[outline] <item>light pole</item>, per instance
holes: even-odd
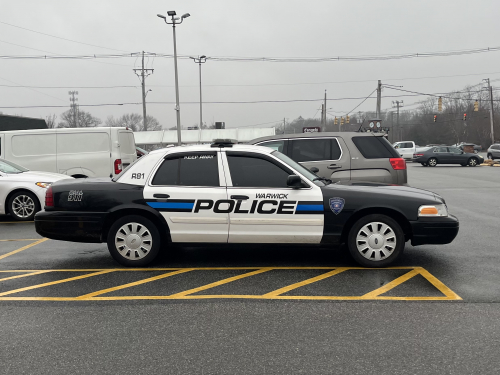
[[[186,13],[179,19],[176,15],[176,11],[168,11],[167,14],[171,18],[171,22],[167,21],[166,17],[160,14],[157,14],[158,17],[163,19],[166,24],[171,24],[173,28],[173,35],[174,57],[175,78],[176,98],[176,107],[175,107],[177,118],[177,127],[178,145],[181,146],[181,132],[180,115],[179,92],[178,77],[177,60],[176,41],[176,37],[175,26],[182,23],[184,19],[190,16],[190,14]]]
[[[206,62],[207,59],[205,55],[202,55],[197,58],[193,57],[189,57],[196,63],[199,64],[199,77],[200,97],[200,123],[199,121],[200,126],[200,130],[203,123],[202,120],[202,87],[201,68],[201,64]]]

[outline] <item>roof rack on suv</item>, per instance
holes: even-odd
[[[233,139],[214,139],[212,145],[211,143],[211,147],[222,147],[220,148],[227,147],[232,147],[233,145],[238,143],[238,141]]]

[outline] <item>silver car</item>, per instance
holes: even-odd
[[[326,132],[321,133],[287,134],[263,137],[252,140],[249,144],[265,146],[279,151],[308,168],[319,176],[335,181],[350,180],[380,182],[403,185],[407,183],[407,176],[406,163],[382,134],[351,132]]]
[[[487,151],[487,159],[491,159],[492,160],[496,159],[500,159],[500,144],[497,143],[490,146]]]

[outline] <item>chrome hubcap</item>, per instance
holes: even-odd
[[[371,222],[362,227],[359,231],[356,237],[356,245],[359,252],[364,258],[374,261],[379,261],[387,258],[394,252],[396,245],[396,236],[392,228],[386,224],[381,222]]]
[[[429,163],[429,165],[433,165],[432,166],[436,165],[436,161],[434,160],[430,160]]]
[[[469,165],[474,166],[478,163],[475,161],[477,160],[473,159],[469,162]]]
[[[145,257],[151,251],[152,245],[152,237],[150,231],[142,224],[132,222],[134,223],[128,223],[122,226],[117,232],[115,236],[115,246],[119,253],[125,258],[131,260],[139,260]]]
[[[18,195],[13,201],[12,206],[12,210],[17,217],[24,218],[28,218],[34,213],[35,209],[35,204],[32,198],[26,195]]]

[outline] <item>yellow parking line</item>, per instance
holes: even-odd
[[[31,286],[21,288],[0,293],[0,296],[3,296],[20,292],[33,289],[41,288],[47,286],[63,283],[73,281],[103,274],[108,273],[114,271],[107,270],[105,271],[101,271],[89,274],[82,275],[70,278],[59,280]]]
[[[410,271],[390,282],[377,289],[366,294],[361,297],[365,298],[370,299],[377,297],[381,294],[385,293],[397,286],[417,275],[419,273],[418,270],[413,269],[415,270]]]
[[[294,289],[322,280],[334,275],[338,274],[347,270],[348,268],[344,267],[340,267],[331,271],[315,277],[284,287],[268,293],[264,294],[263,297],[274,297],[287,292]]]
[[[21,248],[8,253],[0,256],[0,260],[25,250],[29,248],[37,245],[48,240],[48,238],[43,238],[35,242],[25,246]]]
[[[36,241],[40,239],[2,239],[4,240],[0,240],[0,242],[4,242],[17,241]]]
[[[250,272],[240,275],[228,278],[212,283],[202,286],[185,291],[171,295],[169,296],[172,298],[176,298],[181,297],[211,288],[228,283],[241,279],[252,276],[272,270],[274,268],[263,268],[258,270]]]
[[[418,267],[419,271],[419,273],[423,276],[435,287],[442,293],[446,296],[451,299],[461,300],[463,299],[459,296],[439,280],[431,274],[426,270],[424,268]]]
[[[0,281],[4,281],[13,279],[25,277],[29,276],[36,275],[44,273],[53,272],[49,270],[47,271],[40,271],[28,273],[20,275],[10,276],[12,277],[1,278]]]
[[[157,280],[175,275],[187,272],[194,269],[182,269],[184,270],[179,270],[156,276],[150,278],[144,279],[126,284],[101,290],[77,297],[77,299],[87,299],[99,295],[123,289]]]

